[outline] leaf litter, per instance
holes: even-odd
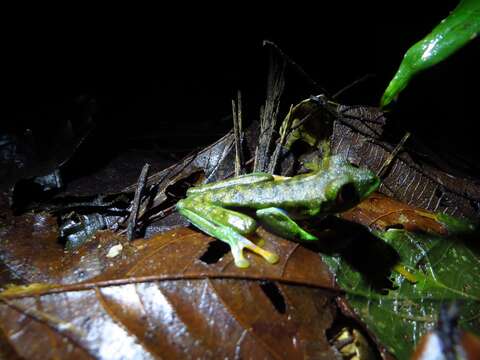
[[[149,238],[129,241],[123,235],[127,226],[136,184],[117,192],[85,198],[73,196],[46,201],[33,212],[16,215],[2,208],[0,231],[0,277],[4,290],[0,295],[0,354],[34,358],[73,356],[105,358],[121,352],[126,357],[158,358],[168,353],[171,358],[259,357],[263,358],[308,357],[331,359],[340,356],[340,350],[332,346],[327,335],[334,323],[343,317],[350,318],[375,341],[382,357],[408,355],[419,338],[433,324],[442,301],[463,300],[461,326],[479,333],[479,291],[475,273],[478,263],[478,246],[462,237],[471,232],[469,223],[448,216],[478,217],[480,193],[477,182],[468,176],[454,175],[432,159],[414,139],[403,145],[386,170],[381,191],[388,196],[376,194],[339,218],[329,219],[319,226],[326,243],[310,247],[290,242],[263,231],[266,247],[280,255],[281,262],[276,266],[267,265],[251,254],[247,255],[252,265],[248,270],[236,268],[220,241],[181,227],[187,224],[171,210],[190,185],[224,179],[235,174],[237,133],[230,133],[208,147],[192,154],[173,166],[149,176],[145,182],[142,196],[137,196],[136,232]],[[265,144],[258,150],[258,125],[254,123],[246,129],[244,140],[245,165],[260,164],[266,169],[274,163],[283,175],[302,172],[324,154],[325,143],[329,143],[333,153],[341,154],[353,163],[379,171],[399,143],[387,137],[385,115],[376,108],[340,105],[321,96],[307,99],[290,108],[287,116],[290,128],[283,148]],[[105,218],[114,211],[117,215],[84,235],[78,245],[65,248],[59,239],[58,219],[73,211]],[[277,93],[272,92],[262,114],[263,128],[271,131],[278,115],[283,82],[271,77],[269,83],[278,85]],[[392,269],[399,261],[418,280],[414,284]],[[294,143],[299,140],[309,145],[299,149]],[[352,262],[352,244],[358,258]],[[375,265],[370,270],[361,262]],[[283,70],[272,72],[283,77]]]

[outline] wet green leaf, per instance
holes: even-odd
[[[480,267],[479,244],[450,237],[443,237],[435,234],[419,232],[411,232],[401,229],[388,229],[374,234],[397,252],[403,266],[417,278],[417,283],[410,282],[396,271],[391,274],[392,287],[378,290],[367,276],[359,272],[342,257],[324,256],[325,260],[336,275],[338,283],[346,292],[346,297],[356,314],[362,319],[377,338],[390,352],[400,359],[408,359],[414,347],[424,333],[435,324],[441,304],[457,300],[461,300],[461,309],[460,326],[475,333],[480,333],[480,285],[479,281]],[[377,260],[382,254],[371,253],[371,261],[374,267]]]

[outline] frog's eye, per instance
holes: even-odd
[[[348,207],[352,204],[356,204],[359,200],[359,196],[357,191],[353,182],[349,182],[345,184],[341,186],[341,187],[338,191],[336,199],[336,204],[339,208]]]

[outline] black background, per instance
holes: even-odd
[[[332,93],[365,74],[374,74],[372,78],[339,97],[342,103],[376,105],[409,46],[425,35],[457,5],[456,1],[397,2],[393,5],[318,1],[313,3],[258,4],[230,3],[226,6],[175,4],[159,4],[155,7],[114,6],[101,10],[92,5],[78,4],[74,9],[20,9],[12,15],[14,19],[5,32],[3,59],[5,105],[2,125],[8,132],[45,131],[70,115],[72,104],[79,95],[88,95],[96,100],[98,110],[95,119],[97,123],[96,136],[102,140],[90,145],[92,154],[151,138],[166,149],[186,151],[217,138],[232,125],[224,117],[231,112],[231,100],[239,88],[243,93],[246,121],[257,119],[259,106],[264,99],[268,59],[267,52],[262,46],[262,39],[274,41],[316,81]],[[477,39],[446,62],[420,75],[400,97],[389,117],[399,126],[409,130],[438,150],[467,155],[477,152],[478,94],[479,43]],[[286,86],[291,95],[287,102],[298,101],[318,92],[290,70]]]

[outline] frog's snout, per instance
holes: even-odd
[[[366,198],[378,189],[381,183],[381,181],[379,177],[369,170],[368,171],[368,175],[362,183],[361,181],[358,191],[360,195],[360,201]]]

